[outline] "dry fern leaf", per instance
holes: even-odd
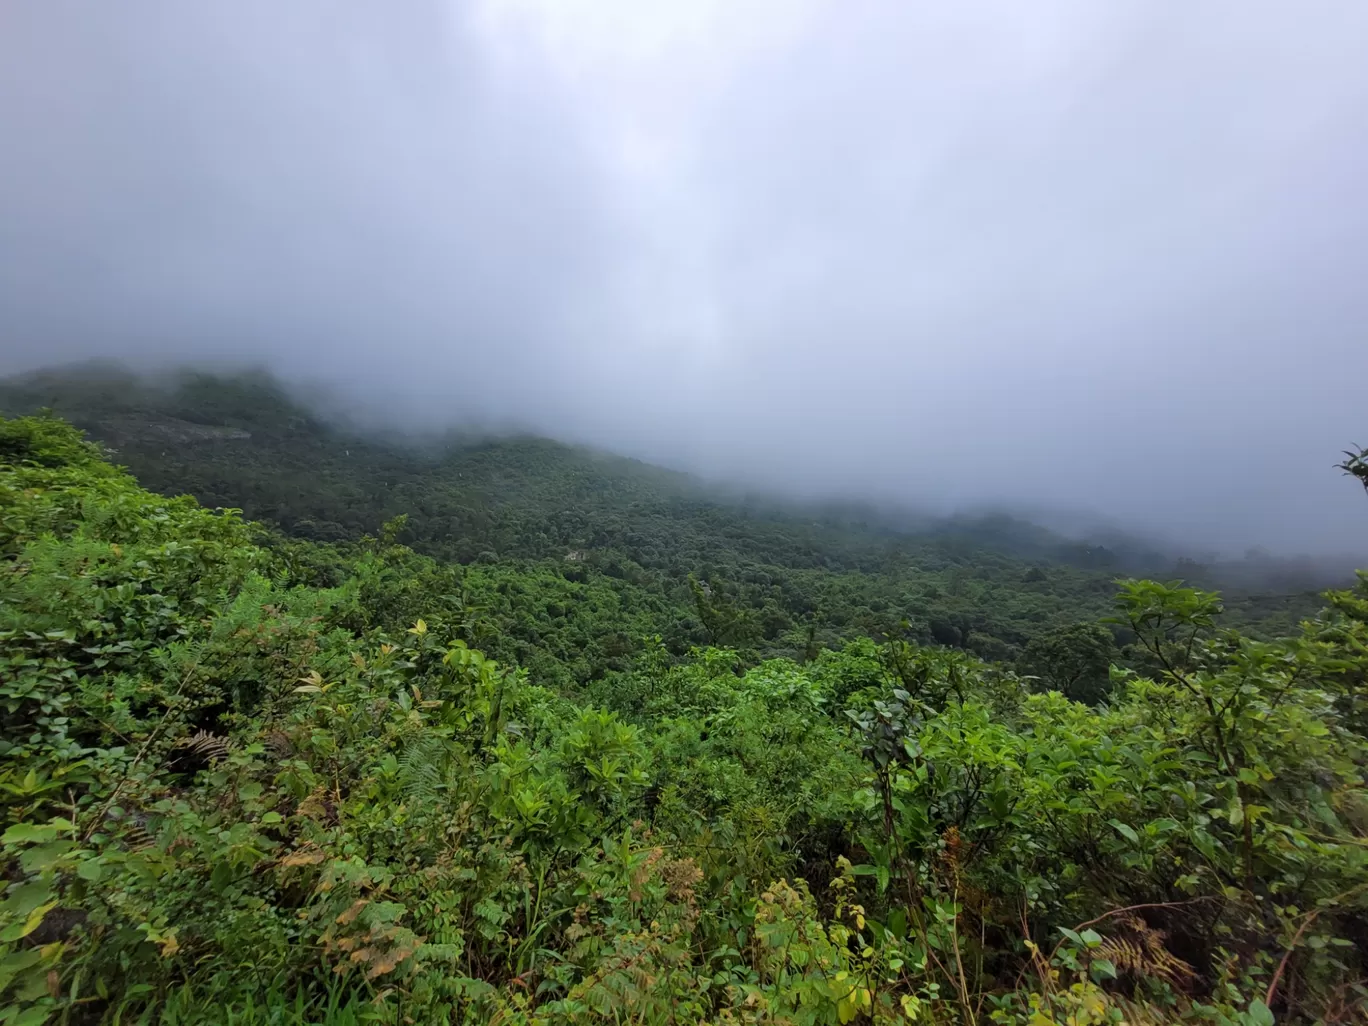
[[[326,853],[318,849],[300,849],[283,856],[279,861],[280,867],[295,867],[321,864],[326,858]]]
[[[265,745],[278,759],[290,758],[294,753],[294,747],[288,734],[281,730],[276,729],[269,732],[265,739]]]
[[[1195,980],[1196,974],[1190,965],[1169,952],[1164,943],[1165,933],[1151,927],[1137,916],[1127,916],[1118,920],[1116,924],[1120,932],[1104,939],[1097,949],[1101,956],[1112,962],[1118,971],[1141,977],[1163,980],[1176,987],[1181,987]]]
[[[136,823],[129,830],[125,832],[122,838],[124,845],[131,851],[140,851],[152,847],[155,840],[144,824]]]
[[[214,734],[206,730],[200,730],[194,735],[182,738],[177,741],[176,747],[186,749],[194,754],[212,761],[223,758],[235,748],[234,742],[229,738]]]

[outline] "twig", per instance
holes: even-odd
[[[1291,955],[1299,943],[1305,931],[1317,917],[1320,910],[1318,909],[1310,913],[1294,935],[1290,944],[1282,957],[1266,992],[1264,1002],[1266,1006],[1271,1007],[1276,995],[1276,992]]]
[[[81,838],[81,844],[86,844],[102,822],[128,782],[132,773],[145,757],[167,723],[176,703],[198,666],[197,661],[187,669],[176,690],[168,701],[161,719],[149,735],[109,797],[97,813]]]
[[[1077,933],[1114,916],[1145,909],[1168,908],[1178,908],[1209,901],[1218,900],[1213,896],[1204,895],[1180,902],[1144,903],[1113,909],[1089,921],[1079,924],[1073,928],[1073,932]],[[1060,940],[1051,952],[1050,958],[1052,961],[1065,940]]]
[[[1305,931],[1318,916],[1322,912],[1357,892],[1365,890],[1368,884],[1361,884],[1345,891],[1324,903],[1321,907],[1305,914],[1304,921],[1295,933],[1289,946],[1282,958],[1266,992],[1264,1004],[1271,1007],[1276,991],[1291,955],[1299,943]]]

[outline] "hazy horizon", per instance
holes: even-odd
[[[266,365],[203,364],[198,366],[157,364],[140,368],[116,361],[91,360],[0,377],[0,413],[7,412],[5,388],[19,387],[12,397],[28,393],[51,375],[57,414],[77,418],[80,407],[62,405],[81,393],[62,391],[76,381],[97,381],[119,387],[131,376],[143,385],[173,393],[185,379],[206,376],[229,382],[247,375],[283,388],[290,401],[312,412],[344,438],[411,448],[416,453],[527,438],[579,446],[601,455],[640,462],[653,469],[683,475],[718,501],[843,517],[868,518],[900,531],[938,530],[960,521],[972,525],[1002,516],[1052,533],[1062,539],[1149,554],[1172,562],[1188,558],[1204,564],[1267,560],[1284,565],[1310,559],[1305,571],[1327,577],[1326,588],[1350,582],[1353,570],[1368,565],[1368,547],[1314,551],[1258,545],[1238,546],[1173,534],[1080,507],[1053,507],[1001,500],[956,503],[867,490],[855,493],[810,482],[804,489],[714,471],[566,437],[555,438],[523,423],[480,420],[419,427],[398,421],[384,409],[356,406],[344,394],[313,383],[283,380]],[[100,422],[110,409],[99,405],[83,410]]]
[[[0,167],[0,375],[96,357],[151,367],[261,365],[299,387],[326,387],[364,416],[403,427],[508,425],[786,494],[1098,517],[1139,534],[1209,547],[1319,553],[1368,551],[1368,508],[1361,488],[1331,468],[1341,449],[1368,438],[1359,391],[1368,369],[1368,196],[1366,8],[1221,1],[1177,12],[1140,1],[940,4],[587,0],[418,0],[402,9],[324,0],[197,7],[156,0],[47,0],[0,11],[0,128],[15,144]]]

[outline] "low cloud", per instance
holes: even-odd
[[[190,5],[161,0],[44,0],[0,12],[0,130],[11,143],[0,167],[0,370],[15,371],[93,356],[145,364],[264,362],[289,379],[324,382],[379,416],[426,426],[472,419],[525,426],[714,474],[805,493],[1087,511],[1202,544],[1322,551],[1368,548],[1368,508],[1329,466],[1342,447],[1367,435],[1359,392],[1367,370],[1368,140],[1367,9],[1335,3],[1216,2],[1178,10],[1141,2],[804,3],[437,2],[382,6],[346,0]]]

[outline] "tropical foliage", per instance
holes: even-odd
[[[680,569],[687,605],[633,606],[610,584],[528,563],[443,564],[403,546],[404,524],[343,545],[289,540],[226,511],[146,491],[61,420],[0,420],[0,889],[0,1023],[895,1023],[1267,1023],[1362,1021],[1368,1004],[1368,579],[1282,638],[1261,640],[1223,628],[1215,593],[1127,578],[1104,626],[1075,611],[995,659],[936,643],[913,622],[840,643],[798,634],[792,657],[764,657],[752,609],[700,567]],[[594,603],[631,657],[581,668],[573,635],[540,632],[541,616]],[[651,628],[682,614],[708,634],[682,650]]]
[[[1352,564],[1322,567],[1261,557],[1199,565],[1118,535],[1092,543],[1071,540],[1008,516],[929,518],[904,510],[835,502],[796,504],[730,491],[632,460],[538,438],[455,435],[398,439],[320,416],[267,376],[181,375],[159,385],[105,368],[0,381],[0,411],[29,414],[47,405],[88,430],[154,492],[193,495],[205,506],[241,508],[247,518],[276,527],[292,547],[295,564],[315,563],[318,583],[339,583],[371,556],[368,534],[441,561],[412,560],[391,549],[382,576],[412,579],[411,595],[459,595],[487,631],[479,643],[495,658],[527,668],[542,682],[567,690],[631,668],[647,652],[642,639],[658,635],[676,658],[698,645],[724,645],[758,657],[797,657],[856,638],[894,636],[965,649],[986,660],[1016,661],[1036,638],[1108,615],[1116,576],[1177,577],[1227,593],[1225,623],[1264,638],[1285,634],[1320,607],[1319,591],[1352,580]],[[396,629],[433,610],[422,603],[386,606],[387,626]],[[1117,645],[1134,641],[1122,631],[1114,632]]]

